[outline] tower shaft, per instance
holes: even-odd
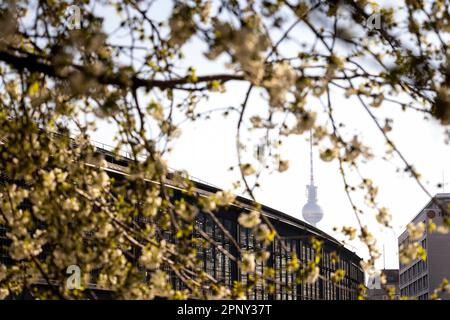
[[[304,206],[302,210],[302,214],[305,220],[309,223],[315,226],[322,219],[323,215],[323,211],[317,203],[317,188],[314,184],[313,157],[313,153],[312,148],[313,144],[312,139],[312,130],[310,130],[310,183],[307,187],[307,202]]]

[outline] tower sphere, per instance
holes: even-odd
[[[318,222],[322,220],[324,214],[321,208],[317,203],[317,188],[314,184],[313,166],[312,147],[312,132],[310,129],[310,171],[311,169],[310,178],[310,183],[307,187],[307,199],[308,197],[307,203],[303,206],[302,211],[302,215],[305,221],[315,226],[316,226]]]

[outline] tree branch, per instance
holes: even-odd
[[[67,80],[74,72],[81,72],[85,75],[96,79],[100,84],[107,85],[114,85],[123,88],[130,88],[135,89],[140,88],[151,89],[156,88],[163,89],[183,89],[176,86],[216,81],[223,83],[231,80],[241,81],[245,80],[243,75],[225,74],[219,74],[199,76],[194,83],[190,77],[185,77],[167,80],[145,79],[135,76],[128,78],[124,78],[122,74],[118,73],[105,73],[95,76],[88,67],[74,64],[67,65],[63,67],[70,67],[74,70],[67,75],[60,72],[62,67],[58,67],[42,62],[42,58],[36,55],[28,53],[24,56],[20,56],[4,51],[0,51],[0,60],[8,64],[12,67],[20,71],[25,70],[42,73],[48,76],[62,80]]]

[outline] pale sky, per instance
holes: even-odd
[[[380,249],[385,245],[387,268],[398,268],[397,237],[403,230],[405,226],[423,207],[429,201],[426,195],[413,180],[403,173],[395,173],[397,166],[402,163],[396,158],[388,162],[380,159],[384,145],[383,139],[365,112],[356,100],[344,98],[340,93],[332,97],[337,119],[341,119],[347,126],[345,132],[350,135],[357,134],[365,144],[371,146],[378,157],[362,167],[363,174],[372,179],[379,188],[379,205],[388,207],[392,213],[394,230],[383,230],[375,220],[373,212],[366,212],[362,219],[377,236]],[[224,189],[230,189],[232,183],[239,178],[238,171],[230,172],[228,168],[237,164],[235,141],[237,117],[233,115],[225,119],[219,113],[210,120],[184,124],[181,128],[183,133],[173,146],[173,151],[167,158],[170,167],[177,169],[185,169],[192,175]],[[401,151],[423,176],[423,181],[431,181],[427,186],[432,194],[443,191],[436,188],[436,184],[443,181],[443,173],[447,176],[446,180],[450,182],[450,147],[444,143],[444,128],[434,121],[424,121],[422,115],[413,111],[405,113],[400,111],[398,106],[386,103],[379,109],[375,110],[377,114],[395,118],[394,129],[389,135],[397,144]],[[306,140],[308,134],[288,138],[283,147],[283,158],[290,160],[290,169],[282,174],[264,175],[261,181],[262,187],[256,194],[258,202],[301,219],[301,208],[306,203],[305,188],[309,181],[309,146]],[[325,215],[318,227],[341,240],[341,235],[332,232],[333,226],[356,225],[356,221],[343,188],[342,179],[338,171],[337,162],[325,163],[318,158],[318,150],[314,150],[315,180],[318,190],[318,198]],[[230,71],[225,68],[221,62],[211,62],[203,57],[206,47],[193,39],[183,48],[187,58],[183,66],[185,71],[190,66],[196,66],[198,75]],[[248,84],[241,82],[229,82],[226,94],[214,94],[209,101],[200,103],[203,110],[232,106],[239,107],[243,100]],[[112,144],[112,126],[98,121],[98,131],[92,134],[93,139],[108,144]],[[249,100],[247,115],[257,114],[259,109],[267,104],[258,91],[254,91]],[[171,5],[156,6],[151,14],[159,20],[166,20]],[[357,241],[350,247],[362,257],[366,257],[366,251]],[[107,19],[103,28],[111,31],[114,27],[114,21]],[[320,112],[322,106],[318,102],[307,106]],[[116,37],[115,42],[128,42],[127,38]],[[107,11],[102,11],[98,10],[101,15],[108,16]],[[383,259],[379,260],[378,267],[383,267]],[[448,183],[446,192],[450,192],[450,187]],[[141,97],[144,101],[149,97]]]

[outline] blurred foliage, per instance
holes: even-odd
[[[73,1],[51,1],[5,0],[0,3],[0,171],[9,182],[0,185],[0,224],[7,226],[11,243],[7,250],[16,263],[12,266],[0,265],[0,297],[30,289],[39,278],[53,285],[47,290],[30,291],[38,298],[82,298],[88,293],[89,273],[96,270],[96,285],[113,290],[116,298],[150,299],[156,296],[178,299],[190,297],[209,298],[245,298],[247,288],[260,282],[272,289],[277,281],[269,268],[261,275],[255,271],[256,262],[268,259],[267,247],[274,241],[282,242],[266,217],[261,214],[254,195],[262,171],[287,171],[290,163],[279,152],[283,138],[311,130],[323,161],[337,161],[359,225],[344,227],[341,232],[350,239],[357,238],[368,246],[369,258],[362,263],[366,271],[373,272],[376,259],[380,256],[375,238],[359,218],[362,211],[354,202],[351,194],[358,188],[364,191],[366,204],[375,210],[378,223],[390,227],[391,213],[376,200],[378,189],[370,178],[361,176],[359,185],[348,182],[346,172],[373,157],[371,150],[358,136],[347,137],[341,131],[345,124],[335,122],[336,92],[353,99],[368,113],[386,143],[386,155],[399,156],[407,173],[426,191],[417,172],[388,136],[394,121],[374,113],[388,102],[407,112],[419,112],[427,119],[435,119],[444,126],[450,124],[450,61],[449,46],[450,18],[448,1],[396,1],[395,8],[382,7],[371,1],[262,0],[258,1],[173,1],[170,5],[170,17],[165,21],[158,15],[162,1],[123,0]],[[185,173],[176,173],[169,183],[184,190],[182,197],[174,202],[172,189],[167,187],[169,170],[164,159],[174,140],[181,134],[179,122],[207,119],[212,112],[237,115],[236,147],[238,156],[236,168],[241,173],[241,181],[236,182],[255,203],[254,210],[241,216],[238,222],[253,231],[263,250],[259,252],[240,252],[236,257],[242,272],[250,275],[247,284],[235,283],[232,288],[221,285],[199,267],[194,242],[210,242],[206,233],[199,239],[193,238],[194,219],[200,210],[211,214],[234,201],[233,190],[220,192],[208,197],[200,197]],[[114,180],[105,173],[106,162],[89,140],[99,118],[117,127],[115,153],[117,157],[126,149],[131,160],[123,180]],[[200,110],[198,105],[214,93],[226,96],[229,81],[239,82],[248,89],[242,104],[219,110]],[[315,259],[302,265],[293,254],[288,271],[295,273],[299,282],[314,283],[318,278],[321,242],[314,239]],[[185,54],[185,45],[193,41],[201,42],[206,49],[205,58],[227,69],[223,74],[194,68]],[[69,290],[65,287],[66,267],[73,264],[83,266],[83,290]],[[245,127],[264,136],[254,160],[250,158],[240,133]],[[266,102],[255,115],[245,114],[251,91],[259,91]],[[420,246],[410,244],[401,253],[401,259],[425,258]],[[186,290],[174,290],[168,280],[168,269],[185,284]],[[142,273],[130,258],[130,252],[137,252],[140,264],[146,269],[149,281],[142,281]],[[380,25],[370,26],[365,22],[374,14],[379,16]],[[410,226],[409,230],[415,239],[426,228]],[[346,273],[337,269],[332,279],[338,284]],[[113,20],[114,30],[105,28],[105,16]],[[162,240],[166,231],[174,235],[176,240]],[[358,297],[363,298],[365,288],[361,285]],[[448,232],[448,224],[441,227],[440,232]],[[436,202],[445,214],[448,208]]]

